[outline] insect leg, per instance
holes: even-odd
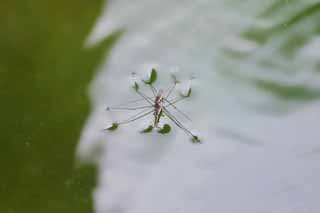
[[[149,88],[150,88],[154,96],[155,97],[156,97],[158,93],[156,89],[153,85],[149,84]]]
[[[152,111],[149,111],[143,114],[131,119],[128,119],[124,121],[119,122],[118,125],[126,124],[137,120],[146,116],[152,113],[153,113],[154,110],[150,110]]]
[[[165,98],[164,97],[164,101],[165,101],[169,104],[165,107],[170,106],[174,107],[173,108],[187,119],[190,121],[192,121],[189,117],[189,116],[184,113],[184,112],[179,109],[171,102]]]
[[[152,110],[147,112],[147,110],[144,110],[134,115],[123,121],[115,123],[118,125],[126,124],[137,120],[146,116],[152,113],[153,113],[154,110]],[[106,129],[102,129],[104,130],[108,130],[108,128],[104,128]]]
[[[176,86],[179,82],[174,74],[171,74],[172,79],[173,77],[174,83],[171,87],[168,88],[169,93],[168,91],[168,94],[164,97],[167,98],[171,95],[171,94],[173,90],[174,90]]]
[[[140,102],[144,100],[145,99],[141,98],[139,99],[138,99],[126,102],[119,104],[118,104],[112,107],[118,107],[125,106],[131,104]]]
[[[170,106],[183,100],[187,98],[185,97],[179,97],[171,100],[167,100],[171,103],[167,105],[165,105],[167,106],[165,107]]]
[[[171,120],[180,128],[186,133],[193,137],[193,138],[197,136],[195,135],[182,124],[164,107],[163,106],[163,111],[167,117]]]
[[[148,109],[144,109],[146,110],[143,110],[129,117],[127,120],[133,119],[138,116],[148,111],[151,111]]]
[[[165,97],[165,98],[169,98],[169,97],[176,86],[177,85],[177,81],[175,81],[173,87],[172,85],[170,89],[169,87],[169,92],[168,93]]]
[[[137,94],[138,94],[145,100],[150,104],[151,104],[152,107],[153,105],[153,100],[149,97],[141,92],[137,90],[136,89]]]
[[[154,107],[149,105],[148,106],[134,107],[107,107],[106,109],[107,111],[112,110],[135,110],[149,108],[147,109]]]

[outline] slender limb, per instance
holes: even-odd
[[[144,110],[138,113],[133,116],[132,116],[126,120],[116,123],[119,125],[126,124],[132,122],[133,122],[148,115],[152,113],[153,113],[154,110],[153,110],[146,112],[148,110]],[[102,130],[106,130],[109,128],[106,128]]]
[[[148,108],[149,109],[153,107],[154,106],[147,105],[149,106],[134,107],[107,107],[106,110],[135,110]]]
[[[168,100],[168,98],[175,87],[177,83],[177,81],[175,81],[175,83],[172,87],[170,91],[166,97],[164,98],[167,98]],[[192,81],[194,78],[195,77],[191,77],[189,85],[189,90],[191,90],[191,87]],[[190,94],[188,94],[188,96],[181,95],[184,96],[181,98],[186,98],[190,97]]]
[[[118,125],[126,124],[137,120],[146,116],[152,113],[153,113],[154,110],[150,110],[152,111],[149,111],[135,118],[126,120],[124,121],[119,122]]]
[[[165,98],[169,98],[169,97],[176,86],[178,84],[175,82],[173,86],[170,88],[168,93],[165,97]]]
[[[165,98],[164,97],[164,101],[167,101],[165,102],[170,103],[166,106],[171,106],[178,112],[182,115],[187,119],[190,121],[192,121],[189,117],[188,115],[187,115],[182,111],[175,106],[175,105]]]
[[[169,119],[173,121],[176,125],[185,131],[188,129],[185,127],[184,126],[170,111],[165,108],[163,108],[163,111],[168,118],[169,116]],[[189,132],[191,131],[186,131]]]
[[[194,137],[196,136],[184,126],[167,110],[164,111],[164,112],[167,117],[172,121],[181,129],[187,134],[192,135],[190,136]]]
[[[152,106],[153,106],[153,100],[151,98],[137,90],[136,89],[137,94],[138,94]]]
[[[144,109],[146,110],[143,110],[133,115],[126,119],[127,120],[135,119],[137,117],[145,113],[151,111],[148,109]]]
[[[142,114],[145,112],[150,111],[149,109],[144,109],[146,110],[143,110],[129,117],[128,119],[133,119],[133,118]]]
[[[113,106],[114,107],[120,107],[125,105],[129,105],[130,104],[139,102],[144,100],[145,99],[141,98],[139,99],[138,99],[130,101],[123,103]]]
[[[170,113],[167,109],[163,108],[165,115],[171,120],[180,128],[187,134],[188,134],[194,138],[198,136],[195,135],[182,124]]]
[[[172,92],[175,88],[176,86],[179,82],[174,74],[171,74],[171,78],[172,77],[174,81],[174,85],[170,88],[168,93],[165,98],[167,98],[168,99]]]
[[[168,101],[170,102],[170,104],[166,106],[170,106],[181,101],[182,100],[186,99],[186,97],[178,97],[180,98],[176,98]]]
[[[139,91],[135,91],[143,98],[135,100],[120,104],[116,105],[117,106],[107,107],[106,110],[116,109],[114,110],[134,110],[153,107],[153,100],[151,98]],[[147,102],[152,105],[147,106],[135,107],[122,107],[122,106],[131,104],[132,103],[136,103],[144,100],[147,101]]]
[[[156,89],[153,85],[149,84],[149,88],[150,88],[154,96],[155,97],[156,97],[158,93]]]

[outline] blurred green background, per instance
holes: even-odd
[[[109,37],[94,47],[89,49],[84,48],[85,41],[93,27],[102,7],[105,2],[101,0],[44,1],[40,0],[20,1],[1,1],[0,12],[0,91],[1,103],[0,107],[1,119],[0,129],[1,135],[0,163],[1,167],[0,186],[0,213],[7,213],[23,212],[28,213],[69,212],[93,212],[93,205],[91,196],[95,180],[95,169],[89,165],[76,168],[75,155],[75,148],[80,135],[81,129],[89,112],[90,107],[87,94],[88,85],[97,67],[116,39],[116,34]]]

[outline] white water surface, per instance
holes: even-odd
[[[288,99],[256,86],[258,81],[263,80],[290,87],[298,86],[307,90],[318,91],[320,83],[317,63],[320,53],[318,46],[319,36],[311,34],[317,23],[312,19],[294,27],[284,28],[284,32],[274,35],[270,41],[262,44],[253,40],[245,39],[241,34],[251,27],[268,28],[286,19],[292,13],[312,3],[312,1],[295,1],[277,15],[264,18],[258,16],[275,1],[169,0],[109,0],[88,41],[89,45],[95,43],[116,30],[125,29],[124,33],[115,46],[91,86],[90,95],[94,108],[84,128],[78,148],[78,156],[82,159],[95,162],[98,166],[98,185],[94,190],[95,212],[100,213],[186,213],[202,212],[239,213],[318,213],[320,192],[320,133],[319,129],[320,111],[320,103],[317,98],[301,99]],[[115,133],[100,131],[115,119],[127,118],[129,112],[105,112],[105,107],[137,98],[130,84],[131,72],[143,75],[152,67],[157,68],[159,77],[156,86],[163,89],[171,84],[169,73],[174,72],[184,82],[191,76],[196,76],[192,88],[192,97],[176,105],[192,118],[192,124],[182,119],[184,123],[203,138],[203,144],[192,144],[188,136],[172,124],[172,132],[168,135],[160,135],[155,132],[146,135],[138,132],[152,120],[152,116],[119,128]],[[286,56],[279,51],[279,47],[291,36],[301,32],[307,32],[311,35],[304,46],[295,51],[292,56]],[[233,57],[234,54],[246,57]]]

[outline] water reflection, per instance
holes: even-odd
[[[140,1],[134,5],[128,1],[111,2],[98,23],[89,41],[94,42],[115,29],[122,28],[126,30],[92,86],[91,93],[95,108],[84,130],[78,151],[80,156],[90,159],[97,146],[104,150],[99,159],[99,183],[95,191],[96,212],[253,212],[317,212],[317,190],[320,186],[317,180],[320,176],[318,158],[305,158],[300,155],[317,144],[320,138],[317,128],[319,109],[319,77],[315,58],[319,60],[319,51],[313,49],[310,44],[317,45],[319,4],[311,2],[279,1],[275,3],[251,1],[239,2],[202,0],[198,1]],[[104,113],[105,106],[132,99],[129,76],[131,72],[144,72],[152,67],[158,68],[161,76],[168,76],[172,70],[183,76],[196,75],[192,99],[179,107],[189,114],[205,142],[200,146],[189,143],[184,134],[175,127],[170,136],[139,134],[137,126],[122,128],[117,134],[101,133],[101,129],[117,115]],[[168,84],[168,80],[164,77],[159,80],[159,86]]]

